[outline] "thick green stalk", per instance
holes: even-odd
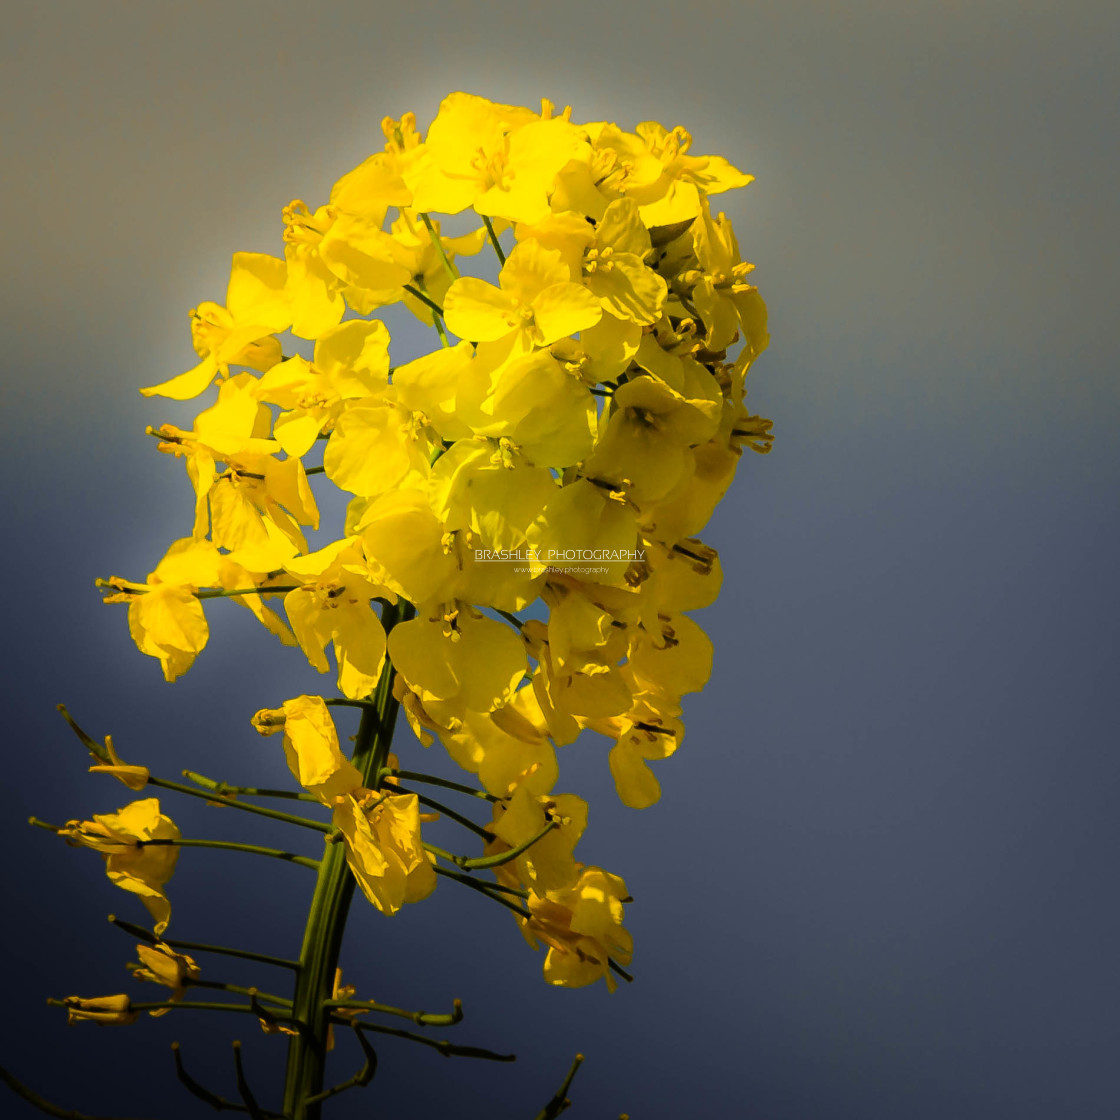
[[[348,867],[344,842],[328,843],[321,862],[315,893],[312,899],[300,955],[292,1016],[306,1027],[290,1039],[283,1110],[293,1120],[319,1120],[321,1100],[308,1100],[323,1091],[326,1044],[332,1010],[326,1004],[332,997],[345,923],[356,882]],[[387,661],[372,699],[374,704],[363,709],[352,760],[367,786],[386,764],[399,705],[392,697],[392,665]],[[388,632],[396,622],[411,617],[413,610],[410,604],[384,607],[382,622]]]

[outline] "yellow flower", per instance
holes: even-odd
[[[480,214],[533,223],[549,212],[548,193],[559,169],[588,149],[586,133],[564,117],[545,119],[527,109],[493,103],[481,97],[459,92],[445,98],[427,134],[422,162],[416,164],[411,175],[414,185],[414,208],[455,214],[471,206]]]
[[[252,719],[253,726],[263,735],[270,735],[283,728],[283,746],[290,770],[300,784],[327,805],[332,805],[338,796],[352,791],[361,785],[361,774],[342,754],[335,725],[324,700],[318,696],[303,695],[285,702],[279,710],[260,710]]]
[[[362,497],[373,497],[407,484],[418,485],[428,474],[428,443],[423,425],[411,411],[396,406],[391,400],[364,399],[349,406],[339,417],[324,453],[324,467],[328,478],[339,488]]]
[[[285,569],[302,581],[302,586],[286,594],[284,605],[295,636],[312,666],[322,673],[329,671],[323,649],[332,642],[338,667],[338,688],[350,699],[361,699],[376,687],[385,659],[385,632],[369,601],[388,590],[370,581],[359,546],[354,540],[344,539],[315,553],[289,561]]]
[[[638,537],[634,514],[609,481],[588,477],[579,479],[554,491],[527,533],[528,543],[538,554],[529,566],[537,573],[549,568],[563,570],[587,566],[580,553],[597,552],[619,556],[635,549]],[[596,576],[597,583],[621,583],[630,562],[624,559],[611,559],[595,566],[607,571]],[[624,474],[619,483],[627,482]]]
[[[604,179],[605,190],[624,194],[640,204],[642,221],[649,227],[667,225],[692,218],[698,213],[703,196],[747,185],[754,178],[737,170],[725,158],[716,156],[694,157],[687,154],[692,142],[691,133],[679,126],[669,130],[655,122],[643,122],[636,127],[635,134],[624,132],[613,124],[602,125],[593,138],[596,155],[613,159]]]
[[[444,545],[446,529],[421,490],[408,489],[392,491],[381,495],[369,504],[354,529],[361,535],[363,549],[372,577],[387,588],[417,604],[453,597],[459,580],[459,570],[455,558]]]
[[[595,225],[590,224],[580,214],[569,211],[551,215],[535,226],[518,226],[518,240],[534,239],[546,247],[561,252],[573,278],[579,278],[599,300],[604,310],[619,318],[643,325],[656,323],[667,294],[667,284],[661,276],[646,265],[645,259],[652,249],[649,232],[640,219],[638,204],[633,199],[625,198],[610,202]]]
[[[122,1025],[134,1023],[140,1014],[132,1010],[129,997],[125,994],[111,996],[87,998],[75,996],[66,997],[64,1002],[68,1009],[68,1024],[73,1025],[83,1021],[95,1022],[101,1025]]]
[[[469,712],[488,713],[508,702],[526,671],[525,650],[518,636],[509,626],[467,610],[461,610],[444,617],[421,617],[395,625],[389,636],[389,652],[394,665],[406,683],[422,700],[424,707],[441,726],[449,726]]]
[[[593,326],[603,314],[599,302],[584,286],[570,281],[570,273],[559,251],[546,249],[537,242],[529,241],[520,244],[510,253],[499,275],[499,288],[474,277],[462,277],[451,285],[445,298],[444,309],[448,328],[461,338],[477,342],[502,342],[511,355],[526,353]]]
[[[684,727],[679,718],[680,707],[657,693],[641,693],[634,696],[631,708],[623,715],[585,720],[586,726],[616,740],[609,754],[609,765],[620,800],[629,807],[639,809],[649,807],[661,798],[660,784],[648,765],[649,761],[666,758],[674,752],[684,736]]]
[[[388,387],[390,333],[383,323],[351,320],[324,331],[316,340],[312,362],[298,355],[277,364],[249,389],[258,400],[278,405],[283,410],[273,426],[273,437],[288,456],[298,459],[309,451],[322,431],[333,424],[347,401],[376,396]]]
[[[137,895],[155,920],[154,929],[157,936],[162,935],[168,924],[171,907],[162,886],[173,876],[179,850],[175,842],[180,838],[180,832],[171,819],[161,813],[158,798],[133,801],[115,813],[95,815],[92,821],[71,821],[58,833],[72,844],[91,848],[104,854],[108,879],[121,888]],[[166,841],[147,845],[147,841]]]
[[[201,587],[212,586],[217,582],[219,559],[217,550],[210,541],[185,538],[173,544],[143,585],[112,577],[103,584],[113,592],[105,597],[105,603],[127,602],[130,634],[140,651],[160,660],[166,681],[173,681],[188,669],[208,641],[209,630],[202,606],[195,593]]]
[[[344,292],[348,305],[361,314],[367,314],[384,305],[401,302],[422,322],[429,326],[433,325],[433,310],[405,288],[406,283],[424,293],[437,304],[441,302],[452,280],[444,263],[444,256],[452,263],[458,255],[472,255],[478,253],[486,242],[487,233],[484,227],[458,237],[441,236],[439,221],[432,220],[431,225],[443,251],[442,256],[427,228],[408,210],[402,210],[399,218],[393,222],[389,234],[394,244],[391,250],[394,260],[409,274],[394,286],[376,289],[349,287]]]
[[[403,701],[414,729],[435,731],[452,759],[466,771],[477,774],[482,787],[493,796],[505,798],[522,786],[533,795],[547,795],[559,777],[555,750],[550,740],[550,729],[532,688],[519,688],[509,702],[488,713],[466,712],[449,727],[441,726],[424,710],[416,694],[406,693]]]
[[[546,981],[556,986],[583,987],[603,977],[609,990],[614,991],[617,985],[610,969],[610,959],[621,965],[629,964],[632,953],[632,938],[622,925],[623,903],[630,900],[623,879],[597,868],[588,866],[573,885],[539,894],[531,891],[527,906],[533,917],[519,920],[523,934],[534,949],[540,941],[549,947],[543,967]]]
[[[176,953],[169,945],[159,941],[155,945],[137,944],[137,952],[142,966],[132,968],[133,978],[140,981],[155,982],[171,989],[170,1001],[176,1002],[182,999],[190,982],[198,978],[201,970],[191,956]],[[152,1017],[158,1017],[167,1013],[170,1008],[157,1008],[149,1012]]]
[[[542,507],[557,490],[556,482],[545,466],[534,467],[513,457],[511,446],[487,440],[460,440],[436,462],[432,472],[429,493],[431,503],[447,531],[470,531],[472,548],[484,550],[513,550],[524,545],[529,528]]]
[[[512,849],[536,837],[551,819],[559,823],[512,862],[495,869],[499,879],[511,886],[524,885],[541,895],[568,887],[578,879],[581,868],[575,861],[572,852],[587,824],[587,803],[575,795],[534,795],[524,785],[516,787],[509,799],[494,803],[494,819],[489,828],[496,838],[486,846],[486,854],[491,855]]]
[[[194,536],[202,538],[208,533],[216,546],[235,550],[271,542],[269,523],[277,527],[300,552],[307,548],[299,524],[318,528],[319,512],[301,461],[297,458],[275,459],[280,443],[267,438],[271,417],[268,407],[255,398],[251,376],[242,374],[222,384],[217,404],[199,414],[190,432],[166,424],[156,432],[161,438],[159,450],[185,458],[188,473],[196,492]],[[226,470],[218,472],[216,463],[224,461]]]
[[[110,760],[108,764],[102,763],[95,755],[95,764],[89,767],[89,773],[107,773],[115,777],[131,790],[138,791],[145,787],[150,777],[150,772],[147,767],[125,764],[118,756],[113,745],[111,736],[105,735],[105,748]]]
[[[287,274],[284,262],[264,254],[235,252],[225,307],[206,300],[190,312],[192,337],[196,351],[203,360],[194,368],[168,381],[140,390],[146,396],[159,395],[178,400],[190,399],[202,393],[217,376],[228,377],[230,365],[240,365],[265,371],[281,359],[280,345],[273,335],[286,329],[291,324],[291,309],[285,289]]]
[[[372,904],[386,914],[396,913],[404,903],[422,900],[435,889],[436,875],[421,842],[419,803],[416,794],[390,794],[358,789],[336,799],[332,823],[342,831],[346,844],[347,860],[359,887]]]

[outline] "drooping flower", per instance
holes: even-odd
[[[105,856],[107,877],[118,886],[138,896],[155,921],[154,929],[157,936],[163,935],[169,921],[171,908],[163,887],[173,875],[178,856],[180,832],[171,819],[161,813],[158,798],[149,798],[132,802],[115,813],[95,815],[91,821],[71,821],[59,832],[70,844],[92,848]]]
[[[158,942],[154,945],[140,944],[136,946],[141,965],[132,969],[132,975],[135,980],[158,983],[172,990],[168,998],[172,1002],[177,1002],[185,996],[189,984],[200,976],[200,970],[194,959],[187,955],[178,953],[164,942]],[[164,1016],[170,1009],[165,1007],[149,1010],[152,1017]]]

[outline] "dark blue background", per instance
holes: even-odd
[[[296,196],[319,205],[335,179],[380,145],[379,118],[413,109],[426,124],[443,94],[458,87],[513,103],[572,102],[576,119],[685,123],[699,153],[723,152],[758,181],[725,202],[770,308],[773,346],[751,374],[751,407],[776,420],[775,453],[749,457],[705,537],[722,552],[726,588],[701,619],[717,646],[712,684],[686,705],[687,740],[658,770],[666,795],[642,814],[616,802],[601,739],[563,750],[560,785],[592,803],[580,855],[627,878],[637,981],[619,992],[550,990],[508,914],[450,883],[390,921],[358,905],[343,956],[360,996],[437,1011],[464,999],[457,1040],[519,1052],[515,1066],[473,1064],[386,1039],[375,1084],[330,1106],[333,1116],[534,1116],[582,1049],[574,1116],[748,1116],[774,1120],[1114,1117],[1117,1106],[1117,589],[1116,176],[1117,8],[1107,3],[853,3],[473,5],[244,2],[8,4],[3,41],[3,465],[5,1006],[3,1063],[64,1107],[175,1120],[209,1113],[174,1082],[168,1043],[178,1037],[191,1070],[228,1096],[234,1089],[228,1039],[241,1036],[257,1094],[272,1105],[284,1045],[245,1020],[180,1012],[126,1029],[68,1028],[46,995],[149,994],[124,975],[132,942],[103,920],[111,910],[139,921],[142,909],[106,881],[99,858],[26,828],[29,813],[60,821],[125,804],[124,787],[84,773],[85,757],[52,708],[63,699],[93,734],[113,733],[125,760],[261,783],[284,781],[282,752],[248,727],[252,711],[319,686],[319,678],[229,603],[211,609],[212,645],[174,688],[131,646],[123,608],[100,607],[92,579],[114,573],[140,579],[190,523],[190,489],[179,464],[158,455],[142,428],[190,413],[135,392],[191,364],[186,311],[204,298],[222,299],[232,250],[280,251],[280,208]],[[295,954],[313,878],[303,869],[191,851],[170,884],[174,934]],[[168,798],[184,833],[290,842],[284,830]],[[279,978],[206,959],[206,974],[279,987]],[[406,731],[399,739],[408,764],[445,766],[436,747],[422,760]],[[347,1038],[338,1077],[360,1064]],[[34,1115],[10,1096],[3,1115]]]

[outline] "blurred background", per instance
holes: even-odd
[[[235,1095],[229,1039],[245,1040],[248,1075],[264,1105],[275,1106],[284,1045],[247,1018],[183,1011],[127,1028],[68,1027],[46,995],[152,994],[124,974],[134,942],[104,921],[109,911],[142,922],[142,907],[107,881],[100,858],[26,826],[29,813],[59,822],[125,805],[128,791],[85,770],[87,757],[53,709],[62,700],[94,736],[111,732],[123,757],[169,776],[185,766],[230,781],[287,784],[282,752],[248,726],[254,710],[329,684],[232,604],[211,605],[211,645],[173,688],[129,640],[124,608],[101,606],[94,577],[142,578],[190,524],[190,489],[180,463],[158,454],[143,428],[193,412],[136,391],[194,365],[186,312],[203,299],[223,300],[233,250],[281,252],[280,208],[296,197],[321,205],[335,179],[381,146],[380,117],[414,110],[425,127],[445,93],[458,88],[516,104],[571,103],[575,120],[685,124],[699,153],[723,153],[757,182],[722,199],[770,308],[772,346],[750,373],[751,408],[775,420],[774,454],[750,456],[704,537],[721,551],[726,580],[720,603],[699,616],[717,648],[710,687],[687,701],[685,744],[657,769],[665,797],[640,814],[618,804],[597,736],[562,750],[559,788],[588,798],[591,820],[577,854],[627,879],[636,982],[617,991],[549,989],[508,913],[451,883],[391,920],[357,904],[344,947],[345,974],[363,997],[431,1011],[466,1004],[454,1040],[519,1054],[511,1066],[471,1061],[385,1038],[376,1082],[327,1106],[333,1117],[536,1116],[579,1049],[587,1058],[572,1090],[573,1117],[747,1116],[764,1120],[1115,1117],[1117,1094],[1120,783],[1116,563],[1118,462],[1116,116],[1120,9],[1108,3],[693,3],[442,4],[7,0],[3,40],[2,424],[5,747],[3,794],[5,1017],[1,1062],[65,1109],[175,1120],[210,1113],[174,1080],[169,1042],[180,1039],[188,1069],[222,1095]],[[295,956],[313,880],[303,868],[203,851],[185,853],[170,887],[173,935]],[[183,833],[301,846],[281,829],[167,795]],[[277,989],[283,978],[206,957],[204,975]],[[402,730],[404,764],[452,770]],[[333,1071],[341,1081],[361,1065],[351,1039],[341,1039]],[[3,1115],[36,1115],[10,1094]]]

